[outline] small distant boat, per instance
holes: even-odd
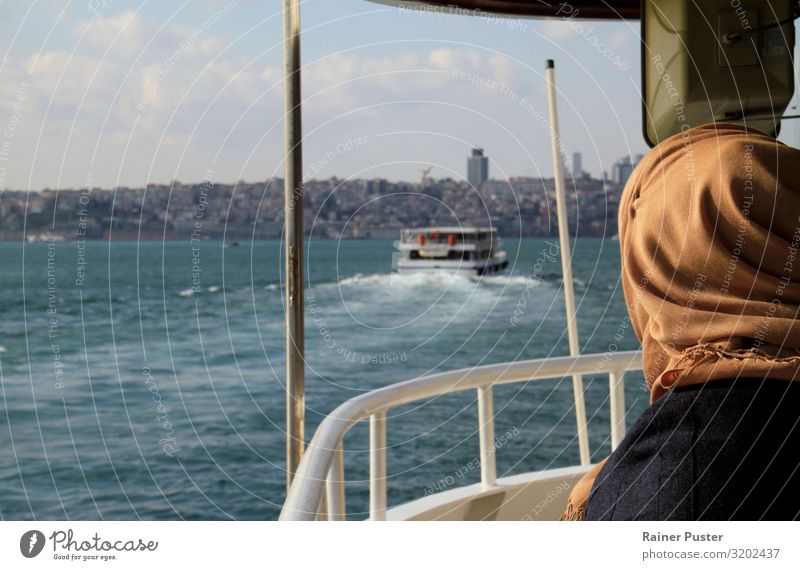
[[[26,237],[26,241],[30,243],[41,242],[61,242],[66,241],[64,237],[60,235],[55,234],[51,232],[44,232],[37,234],[28,234]]]
[[[399,273],[415,273],[432,271],[480,275],[495,274],[507,269],[508,263],[505,251],[499,250],[500,242],[495,229],[476,227],[428,227],[402,230],[400,241],[395,244],[400,253],[394,264],[394,270]]]
[[[230,241],[228,242],[227,247],[231,248],[235,247],[239,247],[239,242],[234,240],[235,241]]]

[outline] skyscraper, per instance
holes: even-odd
[[[579,152],[574,152],[572,158],[572,171],[575,176],[583,172],[582,163],[582,154]]]
[[[612,179],[616,184],[625,185],[637,164],[642,160],[643,155],[637,154],[633,162],[629,156],[623,157],[614,164],[612,168]]]
[[[471,156],[467,160],[467,178],[469,183],[473,186],[478,187],[488,180],[489,170],[489,166],[488,157],[485,156],[482,148],[476,148],[472,150]]]

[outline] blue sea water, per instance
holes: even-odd
[[[177,242],[0,243],[0,450],[0,518],[11,519],[276,519],[284,497],[284,339],[280,242],[251,242],[232,249],[217,241]],[[512,268],[507,275],[473,279],[448,276],[391,274],[393,244],[389,241],[309,241],[307,258],[306,377],[308,438],[325,415],[345,400],[372,389],[415,376],[482,364],[568,354],[558,252],[554,240],[505,240]],[[473,392],[437,398],[393,410],[389,415],[389,505],[445,488],[477,481],[477,406]],[[579,463],[570,378],[497,388],[498,474],[504,475]],[[583,238],[575,240],[573,254],[580,334],[584,353],[634,349],[639,345],[628,322],[619,277],[618,242]],[[358,425],[345,440],[348,517],[363,518],[367,509],[367,425]],[[607,378],[585,378],[593,458],[609,453]],[[648,396],[639,375],[629,375],[626,387],[629,423],[645,408]]]

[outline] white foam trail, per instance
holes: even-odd
[[[432,272],[379,274],[365,275],[359,273],[341,280],[337,283],[329,283],[320,285],[320,287],[368,287],[373,285],[382,286],[397,286],[410,288],[423,287],[433,287],[438,289],[451,288],[473,288],[477,285],[485,284],[495,286],[537,286],[543,283],[541,279],[524,275],[500,274],[483,276],[430,271]]]
[[[185,289],[187,290],[180,291],[179,294],[182,297],[189,297],[195,294],[193,289]]]
[[[480,282],[488,284],[495,285],[523,286],[528,287],[543,285],[544,281],[538,277],[516,274],[517,275],[505,274],[500,274],[498,275],[484,276],[480,278]]]
[[[358,273],[352,276],[342,279],[337,283],[329,284],[324,284],[327,285],[349,286],[354,285],[360,286],[375,284],[384,284],[389,276],[388,274],[374,274],[366,276],[360,273]]]
[[[335,283],[322,283],[316,287],[321,290],[338,289],[342,291],[373,293],[384,293],[391,291],[402,293],[418,292],[419,289],[424,289],[428,292],[433,291],[441,292],[446,291],[470,291],[478,285],[475,280],[460,274],[452,274],[444,272],[431,272],[429,273],[403,273],[373,274],[369,275],[359,274],[344,278]]]

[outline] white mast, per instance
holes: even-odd
[[[548,96],[555,189],[557,206],[557,220],[559,236],[569,346],[571,356],[577,356],[581,353],[577,327],[574,288],[572,275],[568,220],[564,176],[564,166],[560,146],[560,141],[553,60],[547,60],[546,73],[548,88]],[[590,459],[583,381],[581,375],[576,374],[572,377],[581,465],[587,465]]]

